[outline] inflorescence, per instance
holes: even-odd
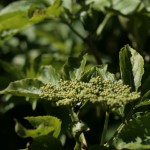
[[[117,81],[113,82],[108,80],[103,80],[99,77],[94,77],[96,78],[92,78],[89,82],[85,82],[74,80],[76,81],[71,81],[67,80],[67,81],[60,80],[57,85],[50,83],[47,84],[41,88],[41,98],[47,99],[56,102],[56,105],[60,106],[61,105],[69,105],[71,106],[76,104],[80,102],[83,102],[88,100],[92,102],[93,103],[98,103],[103,106],[104,109],[111,110],[109,109],[114,110],[121,107],[125,106],[128,103],[134,100],[136,100],[140,97],[140,93],[135,92],[131,92],[131,88],[127,85],[123,85],[122,81]]]

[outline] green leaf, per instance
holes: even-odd
[[[56,137],[57,138],[60,132],[61,128],[61,122],[58,118],[51,116],[39,116],[35,117],[25,117],[25,119],[29,121],[29,123],[35,128],[33,129],[28,129],[24,127],[17,121],[16,120],[15,130],[20,137],[24,138],[29,137],[36,138],[41,136],[48,135],[50,133],[52,133],[53,137]]]
[[[132,86],[132,90],[136,90],[137,91],[141,84],[141,80],[144,73],[144,61],[141,55],[128,45],[125,45],[121,50],[119,54],[120,66],[121,77],[124,83],[124,84],[128,84],[131,88]]]
[[[26,1],[19,1],[12,3],[0,11],[0,28],[1,34],[0,38],[1,42],[9,37],[10,37],[24,29],[26,27],[30,25],[35,24],[47,18],[50,19],[52,18],[53,19],[57,17],[61,14],[61,0],[55,0],[55,1],[52,5],[43,8],[43,4],[39,2],[38,4],[36,1],[36,5],[35,7],[35,3]],[[33,7],[34,4],[34,9]],[[32,9],[32,14],[31,12]]]
[[[150,98],[149,100],[140,102],[140,103],[135,106],[135,109],[146,106],[150,106]],[[145,110],[143,109],[142,109],[143,111]]]
[[[82,79],[80,80],[87,82],[92,78],[95,77],[99,76],[104,80],[115,81],[116,80],[114,74],[111,73],[107,71],[107,64],[102,64],[104,65],[95,66],[93,67],[82,75]]]
[[[116,147],[116,149],[137,149],[150,149],[150,130],[149,122],[150,114],[149,112],[141,115],[139,114],[134,115],[136,116],[132,118],[134,119],[131,119],[118,130],[118,132],[113,139],[112,145]]]
[[[39,22],[47,18],[51,18],[53,19],[57,17],[61,14],[61,7],[60,7],[62,2],[60,1],[62,0],[55,0],[55,3],[54,1],[53,5],[50,6],[45,9],[37,9],[33,12],[33,16],[29,19],[31,19],[30,22],[33,23]]]
[[[95,72],[97,76],[99,76],[104,80],[115,81],[115,77],[114,74],[111,73],[107,71],[107,66],[108,68],[107,64],[103,64],[105,65],[97,66],[96,68],[96,72]]]
[[[135,142],[126,143],[121,140],[119,141],[118,142],[117,148],[120,149],[136,150],[147,150],[145,149],[149,150],[150,148],[150,144],[145,144],[147,145],[141,144],[141,138],[139,137],[137,137]]]
[[[142,1],[147,11],[150,12],[150,1],[148,0],[144,0]]]
[[[88,4],[93,7],[91,8],[95,8],[94,9],[99,11],[106,12],[106,7],[110,7],[111,5],[111,1],[113,0],[86,0],[86,4]]]
[[[14,81],[16,82],[11,82],[5,90],[1,91],[0,90],[0,94],[11,94],[17,96],[23,96],[33,98],[39,98],[40,92],[40,87],[44,86],[43,85],[43,83],[37,79],[22,79],[24,80]]]
[[[30,146],[29,146],[28,150],[56,150],[54,149],[58,150],[61,150],[62,148],[61,144],[59,140],[51,136],[47,135],[46,136],[42,136],[34,139]]]
[[[142,110],[142,112],[147,111],[149,111],[150,103],[150,90],[144,94],[139,103],[136,104],[134,108],[135,110],[133,111],[137,112],[141,112]]]
[[[86,63],[86,55],[82,56],[82,53],[78,58],[76,57],[69,57],[67,61],[64,65],[63,69],[63,73],[64,79],[69,80],[80,80],[84,72]]]
[[[59,80],[60,78],[55,69],[51,66],[47,66],[49,65],[45,66],[42,66],[40,69],[40,73],[38,79],[42,81],[43,83],[47,83],[50,82],[56,84]]]
[[[150,90],[146,92],[141,99],[141,101],[145,101],[150,99]]]
[[[134,1],[128,0],[121,0],[123,1],[117,0],[113,0],[112,3],[112,8],[116,11],[117,11],[122,14],[124,15],[128,15],[134,13],[138,6],[140,5],[141,1],[139,0],[132,0]]]
[[[80,67],[79,68],[75,70],[75,74],[76,80],[80,80],[85,70],[86,60],[86,56],[88,55],[84,55],[82,60],[81,63]]]
[[[111,10],[115,10],[115,14],[117,12],[122,14],[124,15],[128,15],[135,12],[135,11],[140,4],[141,1],[139,0],[129,1],[131,0],[121,0],[123,1],[117,0],[86,0],[86,4],[88,4],[94,9],[98,11],[102,11],[102,12],[106,13],[108,8]]]

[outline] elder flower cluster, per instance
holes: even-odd
[[[99,77],[93,77],[89,82],[85,82],[74,80],[76,81],[71,81],[67,80],[67,81],[60,80],[57,85],[50,83],[49,83],[41,87],[41,98],[47,99],[56,102],[56,105],[60,106],[61,105],[69,105],[71,106],[76,104],[79,102],[83,102],[88,100],[92,102],[93,103],[98,103],[103,106],[104,109],[114,109],[119,108],[134,100],[136,100],[140,97],[140,93],[135,92],[131,92],[131,88],[127,85],[123,85],[122,81],[117,81],[113,82],[108,80],[103,80]]]

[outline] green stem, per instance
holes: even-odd
[[[89,48],[89,49],[94,56],[98,64],[102,64],[102,62],[100,58],[99,57],[99,52],[97,48],[93,42],[90,36],[88,36],[85,38],[75,29],[74,28],[71,24],[72,23],[67,22],[64,18],[63,23],[65,24],[78,36],[82,41],[83,39],[83,41]]]
[[[70,115],[72,122],[76,122],[79,121],[77,114],[75,114],[75,112],[71,109],[73,108],[69,108],[70,114]]]
[[[104,28],[109,20],[113,14],[112,13],[108,13],[105,17],[101,24],[99,25],[96,31],[96,35],[99,36],[100,36]]]
[[[74,150],[78,149],[80,147],[81,150],[86,150],[87,146],[87,143],[85,138],[84,133],[81,133],[79,137],[78,141],[76,141],[76,144]],[[70,115],[72,122],[79,122],[79,119],[77,115],[73,110],[72,108],[69,108],[70,112]]]
[[[65,21],[63,21],[75,34],[84,41],[84,37],[77,31],[75,30],[69,22]]]
[[[104,126],[102,134],[101,139],[100,145],[103,145],[105,141],[107,131],[109,118],[109,112],[106,111],[105,118]]]

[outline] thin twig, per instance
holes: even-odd
[[[84,43],[88,46],[90,51],[94,56],[97,62],[97,64],[102,64],[102,62],[99,56],[99,52],[96,46],[93,42],[90,36],[88,36],[85,38],[76,30],[74,29],[72,25],[68,22],[67,21],[63,21],[64,24],[65,22],[66,26],[67,24],[69,28],[80,38],[81,38],[81,41],[82,39]]]
[[[69,28],[80,38],[84,41],[84,37],[77,31],[73,28],[71,24],[66,21],[62,21],[67,25],[68,25]]]

